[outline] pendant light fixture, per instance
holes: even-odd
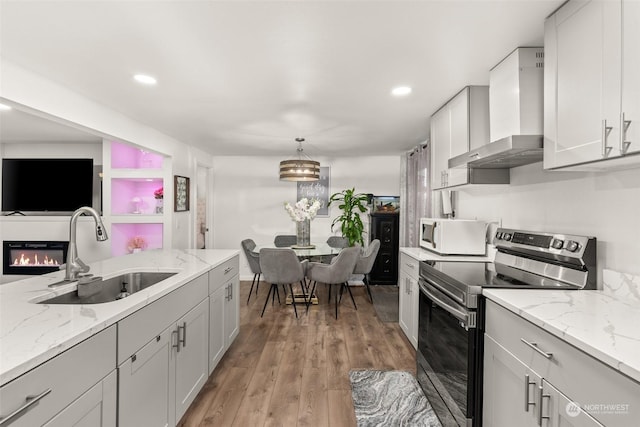
[[[302,143],[306,140],[303,138],[297,138],[295,139],[298,144],[297,153],[298,159],[284,160],[280,162],[280,180],[293,181],[315,181],[319,180],[320,174],[320,163],[311,159],[303,153]]]

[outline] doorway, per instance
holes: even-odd
[[[197,164],[196,200],[196,217],[195,236],[196,248],[199,249],[212,248],[210,233],[210,227],[209,202],[208,185],[211,174],[210,168]]]

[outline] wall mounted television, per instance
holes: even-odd
[[[55,215],[70,214],[78,208],[84,206],[92,206],[93,196],[93,158],[4,158],[2,162],[2,214],[7,215],[15,213],[41,215]]]

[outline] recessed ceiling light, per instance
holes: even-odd
[[[148,85],[153,85],[157,84],[157,80],[153,77],[146,75],[140,74],[134,75],[134,79],[139,82]]]
[[[411,93],[412,91],[411,87],[405,86],[401,86],[397,87],[392,90],[392,94],[395,96],[405,96]]]
[[[0,103],[0,111],[7,111],[12,109],[12,107],[7,105],[3,104]]]

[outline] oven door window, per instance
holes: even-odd
[[[445,403],[454,417],[472,418],[474,411],[474,402],[476,351],[476,328],[465,328],[465,324],[429,298],[424,292],[420,292],[419,311],[419,327],[418,350],[428,363],[427,373]]]

